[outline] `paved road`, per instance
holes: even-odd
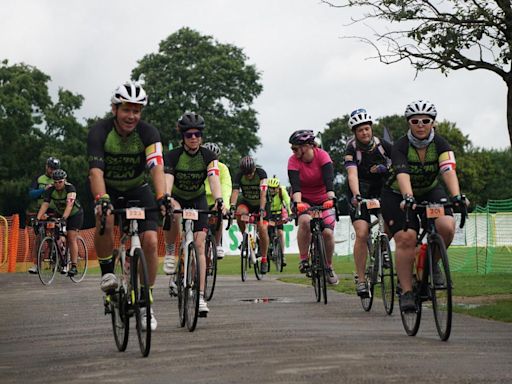
[[[158,328],[154,335],[150,356],[141,359],[135,335],[132,331],[126,353],[117,352],[112,335],[110,319],[104,315],[99,288],[99,277],[90,277],[78,286],[59,276],[51,287],[42,287],[37,277],[24,274],[1,274],[0,279],[1,298],[0,351],[0,383],[314,383],[512,383],[512,324],[488,321],[455,314],[452,335],[448,343],[441,342],[438,338],[430,311],[426,311],[419,334],[415,337],[405,336],[398,312],[389,317],[385,315],[379,300],[370,313],[363,312],[356,297],[330,291],[328,305],[314,303],[312,287],[281,283],[271,276],[257,283],[252,276],[245,284],[234,277],[220,277],[208,319],[200,319],[196,331],[192,333],[177,326],[177,301],[170,301],[166,291],[167,280],[163,275],[158,278],[155,299]],[[272,299],[265,302],[256,299],[266,298]]]

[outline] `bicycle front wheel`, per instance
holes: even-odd
[[[78,273],[70,277],[73,282],[77,283],[81,282],[84,278],[87,271],[88,265],[88,251],[84,239],[80,236],[78,236],[77,239],[78,254],[77,261],[77,269]]]
[[[433,235],[428,247],[428,255],[429,261],[433,261],[435,268],[430,268],[430,272],[437,271],[437,277],[434,273],[429,275],[429,283],[431,294],[433,312],[438,333],[442,341],[447,341],[451,333],[452,313],[452,286],[447,254],[445,245],[443,239],[438,235]],[[439,258],[438,262],[434,261],[437,255]]]
[[[206,276],[204,298],[208,301],[212,299],[214,290],[215,289],[217,270],[217,251],[215,243],[211,236],[207,236],[206,241],[205,249],[206,265]]]
[[[280,239],[278,237],[274,239],[273,252],[274,250],[274,260],[276,267],[276,271],[281,273],[283,270],[283,251],[281,245]]]
[[[51,237],[45,237],[42,241],[39,247],[37,259],[38,273],[40,281],[45,285],[50,285],[54,279],[58,265],[57,248],[54,239]]]
[[[186,299],[184,283],[185,281],[184,275],[185,271],[185,259],[182,248],[180,248],[180,255],[178,259],[177,273],[176,278],[177,291],[179,315],[179,323],[180,327],[184,327],[186,322],[186,309],[185,311],[186,303]]]
[[[385,310],[388,315],[391,315],[393,310],[395,289],[394,282],[394,270],[391,249],[387,235],[384,234],[379,237],[379,246],[377,249],[380,266],[380,283],[383,302]]]
[[[147,263],[143,252],[141,248],[136,248],[132,256],[131,267],[132,298],[136,298],[133,303],[136,319],[136,327],[140,350],[143,356],[146,357],[149,355],[151,344],[151,305],[149,281]]]
[[[261,280],[261,272],[260,253],[259,246],[258,242],[257,242],[254,249],[251,251],[255,253],[256,262],[253,264],[255,276],[258,279],[256,280]],[[267,262],[268,264],[268,259]]]
[[[121,258],[119,257],[115,257],[114,272],[118,280],[119,286],[115,292],[107,296],[107,300],[109,301],[110,311],[115,342],[119,351],[125,351],[126,349],[129,337],[129,325],[128,302],[127,293],[125,289],[123,268]]]
[[[406,332],[407,336],[415,336],[419,329],[421,319],[422,311],[422,303],[419,297],[419,287],[420,283],[413,281],[413,292],[415,296],[416,300],[416,311],[409,311],[405,312],[400,310],[402,323]]]
[[[185,288],[186,304],[186,322],[188,330],[191,332],[195,330],[197,323],[199,310],[200,279],[199,256],[195,245],[192,241],[188,246],[187,284]]]
[[[373,302],[374,294],[374,290],[376,279],[376,270],[378,270],[378,260],[375,256],[373,248],[371,245],[370,239],[368,239],[367,248],[366,266],[364,278],[367,285],[368,292],[369,293],[363,296],[360,296],[361,304],[363,308],[367,312],[371,310]]]
[[[248,234],[244,232],[241,245],[241,278],[243,282],[245,282],[247,278],[248,260],[250,256],[249,255],[249,245]]]

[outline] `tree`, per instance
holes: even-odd
[[[255,67],[246,63],[247,58],[241,49],[229,44],[222,44],[189,28],[182,28],[160,43],[158,52],[144,56],[132,73],[132,77],[136,79],[144,74],[145,88],[149,96],[149,104],[144,110],[144,118],[160,129],[164,144],[170,142],[175,146],[179,144],[180,136],[176,131],[176,120],[186,111],[194,111],[202,115],[206,120],[205,141],[212,141],[221,145],[223,150],[222,161],[233,167],[242,155],[246,155],[261,143],[257,133],[259,128],[255,111],[251,106],[254,100],[261,92],[260,76]]]
[[[367,10],[363,17],[355,22],[378,19],[390,22],[385,27],[390,27],[393,22],[398,28],[381,32],[375,31],[375,39],[359,38],[375,48],[381,63],[391,64],[404,60],[409,62],[418,71],[430,69],[439,70],[446,75],[451,70],[465,69],[470,70],[485,69],[497,74],[505,81],[508,90],[507,97],[507,118],[509,138],[512,145],[512,73],[511,69],[512,51],[512,4],[510,0],[442,0],[435,2],[428,0],[341,0],[337,3],[322,0],[333,7],[362,7]]]

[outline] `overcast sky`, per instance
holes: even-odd
[[[286,166],[290,151],[287,141],[290,133],[297,129],[323,130],[333,118],[340,117],[358,107],[365,107],[374,118],[402,113],[409,102],[421,98],[431,100],[438,108],[438,119],[452,121],[476,146],[501,149],[508,146],[509,140],[506,125],[506,87],[501,78],[488,71],[456,71],[446,77],[434,71],[421,73],[415,80],[415,71],[406,64],[385,65],[368,58],[376,54],[366,45],[341,36],[370,34],[363,25],[349,27],[350,17],[360,12],[330,8],[316,0],[157,0],[136,1],[128,0],[34,0],[12,1],[2,0],[0,4],[0,58],[9,60],[10,64],[22,62],[35,66],[52,78],[50,88],[53,96],[60,87],[85,96],[82,109],[77,114],[81,121],[86,117],[102,116],[109,108],[110,95],[116,86],[129,78],[131,71],[143,56],[158,51],[158,43],[182,27],[187,26],[203,34],[211,35],[220,42],[233,44],[241,48],[261,73],[264,90],[253,105],[258,112],[262,145],[256,153],[257,161],[270,173],[286,179]]]

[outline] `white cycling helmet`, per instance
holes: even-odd
[[[215,153],[218,156],[220,156],[221,150],[219,146],[215,143],[210,142],[206,143],[203,146],[208,149]]]
[[[437,115],[437,111],[434,104],[426,100],[419,100],[411,102],[406,108],[405,113],[406,120],[407,119],[414,115],[428,115],[435,119]]]
[[[350,117],[348,121],[348,124],[351,130],[353,130],[359,125],[366,123],[373,124],[372,117],[365,109],[361,108],[353,111],[350,115]]]
[[[112,104],[130,103],[139,104],[145,106],[147,103],[148,98],[145,91],[142,87],[138,82],[128,81],[117,88],[114,93],[111,99]]]

